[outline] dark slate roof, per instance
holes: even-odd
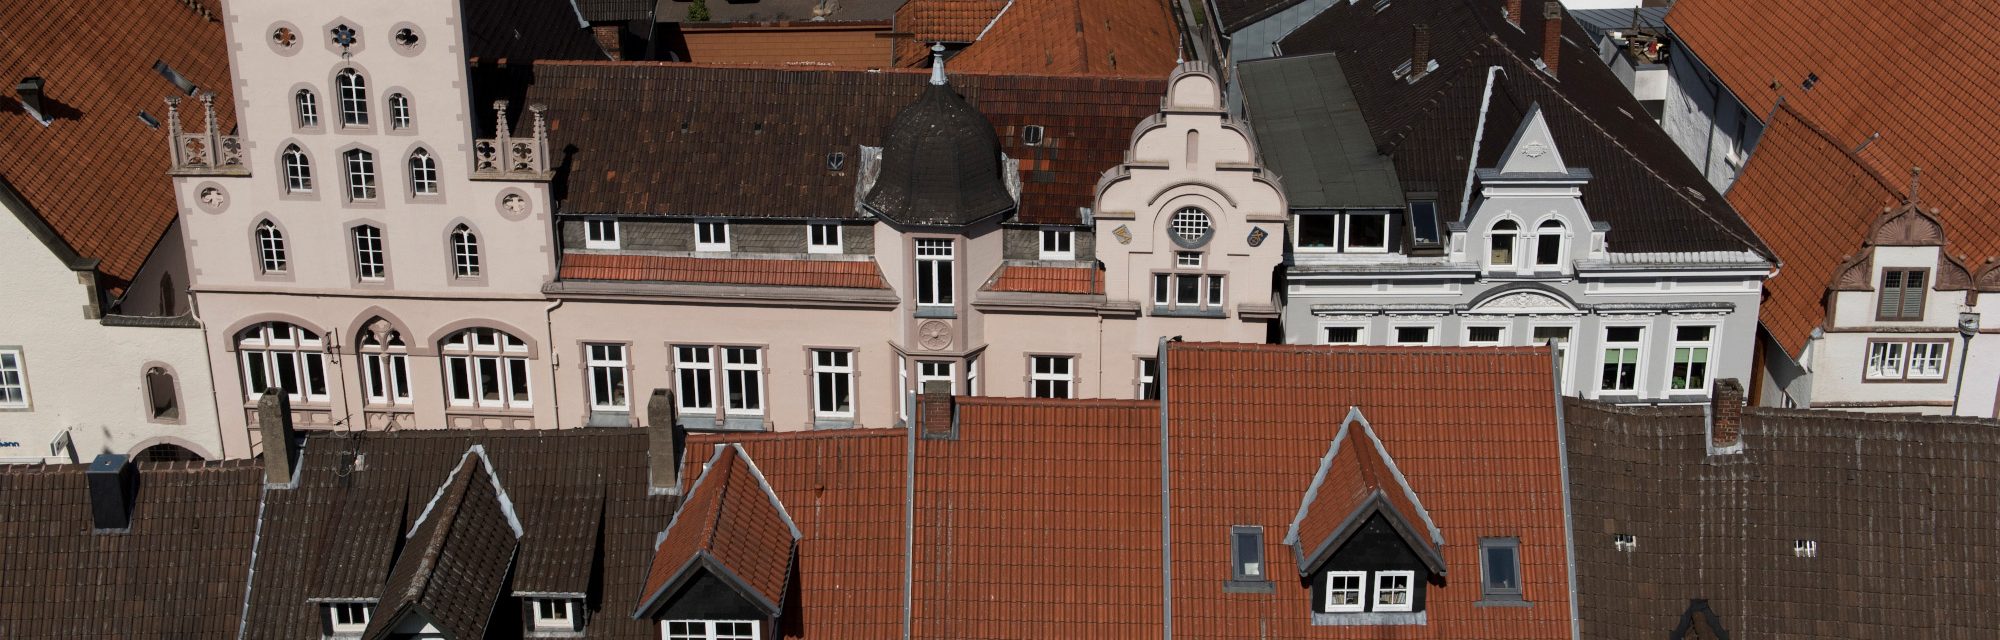
[[[877,178],[862,203],[870,213],[902,224],[962,226],[1005,213],[1016,206],[1001,173],[999,144],[991,123],[947,84],[928,84],[917,101],[902,109],[890,124],[882,148]]]
[[[1633,29],[1636,16],[1636,26],[1641,29],[1662,30],[1667,27],[1665,19],[1670,7],[1657,7],[1588,9],[1574,9],[1571,13],[1594,37],[1612,31],[1629,31]]]
[[[683,505],[661,536],[640,601],[639,615],[649,616],[673,590],[700,571],[710,571],[743,593],[746,598],[774,617],[784,610],[790,574],[801,533],[755,464],[739,445],[716,445],[716,452],[704,463],[702,473],[688,489]]]
[[[1608,68],[1597,61],[1593,41],[1575,21],[1564,20],[1557,77],[1540,71],[1543,0],[1524,0],[1522,28],[1509,25],[1493,0],[1396,0],[1377,13],[1371,3],[1337,3],[1279,42],[1285,55],[1336,52],[1378,149],[1392,158],[1405,191],[1437,191],[1442,201],[1459,199],[1465,186],[1468,148],[1474,140],[1489,69],[1498,67],[1480,149],[1472,160],[1480,167],[1492,167],[1532,105],[1540,104],[1568,165],[1590,170],[1594,178],[1582,188],[1583,202],[1594,219],[1612,225],[1606,240],[1613,251],[1626,252],[1769,251],[1731,207],[1651,119]],[[1413,24],[1429,23],[1431,56],[1440,66],[1412,83],[1393,76],[1394,69],[1409,61]]]
[[[577,8],[589,22],[623,21],[653,18],[655,10],[655,0],[574,0]]]
[[[757,0],[749,3],[738,0],[711,0],[706,3],[710,14],[709,22],[801,22],[819,19],[827,21],[886,21],[892,19],[906,0]],[[665,22],[685,22],[686,10],[693,3],[682,0],[671,0],[662,4],[668,7],[660,10],[658,20]]]
[[[669,63],[571,63],[538,64],[524,101],[545,104],[554,148],[565,149],[556,187],[563,213],[835,219],[856,218],[856,173],[862,146],[881,146],[890,120],[926,88],[926,73],[715,67]],[[1121,162],[1135,125],[1158,111],[1165,80],[951,74],[950,83],[991,122],[1004,152],[1020,160],[1023,176],[1017,222],[1080,225],[1080,208],[1092,206],[1100,174]],[[1045,127],[1045,144],[1034,148],[1021,143],[1020,132],[1026,124]],[[841,170],[829,170],[828,154],[845,153]]]
[[[561,430],[557,431],[406,431],[383,433],[317,434],[307,437],[296,488],[266,491],[263,528],[257,545],[255,576],[247,605],[246,638],[308,638],[321,633],[317,598],[392,600],[392,570],[423,547],[416,538],[405,543],[398,558],[397,541],[412,529],[473,445],[479,445],[504,488],[523,531],[514,558],[514,576],[499,602],[519,593],[637,594],[643,583],[654,535],[664,526],[675,500],[647,495],[646,434],[637,430]],[[658,629],[628,616],[631,595],[622,595],[608,611],[597,597],[589,601],[591,637],[654,638]],[[393,523],[388,535],[382,535],[383,526],[368,521]]]
[[[0,568],[0,637],[15,639],[59,638],[158,639],[233,637],[239,625],[244,591],[251,563],[250,549],[257,527],[262,468],[254,461],[138,463],[139,486],[128,533],[93,534],[85,465],[0,466]]]
[[[1991,420],[1749,408],[1741,421],[1743,453],[1709,456],[1702,408],[1625,408],[1570,399],[1565,407],[1574,515],[1581,637],[1623,640],[1668,638],[1700,600],[1730,638],[1931,639],[2000,637],[2000,618],[1991,613],[2000,585],[2000,473],[2000,425]],[[1796,540],[1816,541],[1817,558],[1798,557],[1793,551]],[[1635,535],[1637,548],[1620,552],[1613,543],[1615,534]]]
[[[461,6],[464,19],[465,57],[482,61],[508,60],[511,64],[533,60],[605,60],[607,56],[594,38],[575,5],[569,0],[462,0]],[[475,113],[485,113],[482,108]]]
[[[1303,0],[1212,0],[1215,11],[1214,21],[1221,26],[1224,33],[1231,33],[1280,11],[1287,9]]]
[[[1239,64],[1238,70],[1246,105],[1264,164],[1281,177],[1291,208],[1401,206],[1405,199],[1394,163],[1378,151],[1335,54],[1319,54],[1250,61]]]
[[[486,462],[483,448],[474,444],[426,506],[409,534],[364,636],[376,640],[392,637],[399,623],[411,615],[455,638],[484,638],[519,545],[522,530],[505,490]],[[568,524],[582,529],[595,519],[578,519]]]

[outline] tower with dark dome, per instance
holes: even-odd
[[[1003,175],[1000,144],[990,121],[949,86],[943,73],[942,61],[937,62],[929,85],[915,102],[904,108],[890,124],[881,153],[878,176],[861,203],[866,211],[895,224],[912,226],[962,227],[1011,212],[1017,206]]]

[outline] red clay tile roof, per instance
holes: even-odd
[[[245,586],[250,573],[252,542],[257,533],[263,468],[253,460],[218,462],[138,463],[140,484],[128,533],[94,535],[85,465],[35,466],[0,466],[0,556],[0,637],[15,639],[66,638],[118,639],[235,638],[240,623]]]
[[[1013,265],[1002,265],[987,291],[1071,294],[1092,294],[1101,295],[1105,293],[1104,277],[1100,269],[1093,267],[1068,267]]]
[[[44,109],[55,119],[44,127],[24,111],[10,88],[0,100],[0,139],[6,140],[6,153],[0,153],[0,173],[62,238],[83,257],[99,259],[103,283],[116,294],[129,283],[177,215],[178,206],[168,171],[165,98],[181,95],[184,120],[199,128],[202,118],[199,104],[153,69],[155,61],[163,62],[204,91],[214,91],[221,129],[230,130],[235,121],[223,25],[181,2],[122,0],[99,2],[54,2],[25,0],[0,4],[0,74],[9,84],[34,75],[45,79]],[[199,11],[220,16],[218,2],[204,0]],[[148,127],[137,115],[143,111],[162,123],[159,128]]]
[[[660,63],[545,62],[537,65],[526,101],[548,104],[550,137],[558,147],[575,146],[566,180],[567,198],[558,205],[563,213],[821,219],[856,219],[855,188],[861,146],[881,147],[888,122],[923,91],[928,75],[919,71],[804,70]],[[1081,225],[1080,208],[1094,206],[1096,184],[1104,171],[1122,162],[1134,126],[1158,111],[1166,78],[1053,77],[954,73],[950,83],[991,121],[1005,153],[1021,162],[1022,190],[1016,222]],[[1044,127],[1044,143],[1033,148],[1021,142],[1020,132],[1027,124]],[[845,170],[828,171],[828,154],[845,153]]]
[[[1380,508],[1388,512],[1390,522],[1410,546],[1436,572],[1443,572],[1438,546],[1445,544],[1419,499],[1396,468],[1390,453],[1385,451],[1358,408],[1349,414],[1320,464],[1314,483],[1308,488],[1298,514],[1286,536],[1302,565],[1297,569],[1305,575],[1334,552],[1336,546],[1367,520],[1368,512]]]
[[[785,286],[886,289],[886,285],[874,261],[794,260],[678,257],[622,254],[569,253],[564,255],[560,275],[564,280],[601,280]]]
[[[1141,77],[1167,77],[1178,64],[1180,40],[1175,21],[1165,0],[1015,0],[983,36],[948,61],[947,70],[980,73],[1015,73]]]
[[[897,31],[911,33],[914,42],[927,44],[936,42],[969,43],[977,39],[1000,12],[1010,4],[1009,0],[910,0],[896,11]]]
[[[712,570],[706,563],[719,564],[756,605],[774,614],[782,610],[786,599],[786,587],[800,533],[776,495],[769,489],[757,468],[738,445],[717,445],[716,452],[704,463],[703,470],[691,486],[680,510],[662,534],[642,596],[641,611],[659,606],[668,586],[691,577],[696,570]]]

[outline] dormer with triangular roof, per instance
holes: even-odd
[[[413,637],[484,638],[510,575],[523,532],[522,524],[482,445],[473,445],[463,454],[457,467],[428,503],[403,541],[403,550],[389,576],[389,580],[362,636],[368,640]]]
[[[1574,272],[1576,260],[1602,257],[1603,237],[1609,225],[1594,222],[1582,203],[1582,187],[1592,179],[1590,169],[1570,166],[1565,160],[1540,104],[1531,107],[1501,151],[1495,166],[1476,169],[1477,197],[1462,228],[1454,229],[1453,253],[1461,261],[1477,264],[1488,276],[1560,276]]]
[[[635,618],[658,620],[666,637],[766,637],[785,607],[801,533],[784,506],[748,454],[737,444],[719,444],[690,489],[684,503],[660,536]]]
[[[1422,624],[1426,585],[1445,576],[1444,537],[1359,408],[1351,408],[1304,495],[1284,542],[1293,550],[1300,576],[1311,585],[1315,624]]]

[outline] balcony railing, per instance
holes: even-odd
[[[249,175],[249,167],[243,163],[241,139],[235,135],[223,135],[219,130],[213,104],[214,94],[205,92],[200,97],[204,112],[204,129],[198,132],[186,132],[181,125],[179,109],[180,97],[167,97],[168,111],[167,127],[170,133],[171,173],[175,175],[201,176],[206,175]]]
[[[507,100],[496,100],[494,104],[496,123],[496,137],[475,140],[474,149],[473,180],[548,180],[552,174],[549,159],[549,146],[545,116],[546,105],[536,104],[528,106],[532,119],[532,138],[513,138],[506,118]]]

